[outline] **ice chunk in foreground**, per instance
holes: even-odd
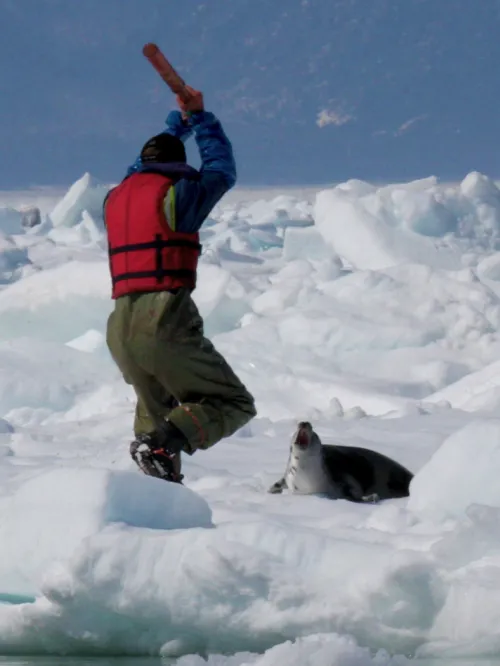
[[[55,228],[56,227],[63,226],[70,227],[76,225],[81,221],[83,211],[87,211],[94,220],[98,220],[102,219],[102,207],[105,196],[110,187],[104,185],[100,185],[93,179],[89,173],[85,173],[82,177],[71,186],[64,197],[55,207],[49,216]]]
[[[496,252],[487,256],[478,263],[477,268],[477,274],[481,280],[487,280],[500,281],[500,252]]]
[[[98,533],[109,524],[120,523],[130,526],[160,530],[187,529],[197,527],[207,528],[212,526],[211,511],[205,500],[184,486],[171,484],[138,473],[87,468],[59,468],[40,472],[20,485],[12,496],[0,499],[0,543],[8,545],[0,560],[0,593],[33,594],[38,591],[43,574],[55,561],[71,557],[82,544],[83,540]]]
[[[469,199],[483,203],[489,203],[497,208],[500,204],[500,190],[492,179],[476,171],[468,173],[460,185],[460,191],[463,196]]]
[[[497,409],[500,403],[500,361],[496,361],[478,370],[470,373],[426,398],[427,403],[438,403],[444,401],[449,402],[452,407],[466,411],[489,410],[493,411]]]
[[[354,267],[360,269],[378,270],[406,263],[420,263],[438,268],[455,269],[460,268],[460,254],[452,250],[437,247],[433,240],[407,229],[395,226],[392,217],[392,207],[386,210],[382,201],[372,196],[360,198],[338,188],[318,193],[315,206],[315,225],[324,239],[342,259]]]
[[[99,225],[87,210],[83,210],[80,217],[81,221],[71,226],[60,226],[53,229],[46,236],[57,243],[64,245],[72,245],[79,246],[94,245],[99,243],[103,239],[104,234]]]
[[[307,203],[292,196],[280,195],[274,198],[265,200],[261,199],[241,206],[238,212],[239,218],[245,219],[252,227],[281,226],[309,226],[312,222],[310,211],[310,207]]]
[[[88,353],[92,353],[105,348],[106,342],[105,336],[101,332],[94,329],[90,329],[84,334],[66,343],[68,346],[80,351]]]
[[[500,420],[496,419],[488,422],[472,422],[448,438],[429,461],[412,480],[408,508],[423,517],[432,520],[461,517],[470,505],[479,504],[500,508],[500,485],[498,481],[500,477]]]
[[[103,385],[109,378],[109,368],[99,359],[55,343],[43,342],[34,338],[20,338],[10,341],[0,341],[0,415],[5,415],[11,410],[26,408],[39,409],[48,409],[55,412],[67,410],[73,406],[75,400],[85,392]]]
[[[302,637],[276,645],[262,654],[246,653],[238,653],[230,656],[222,655],[209,655],[207,659],[197,655],[184,656],[175,662],[175,666],[405,666],[410,665],[411,661],[402,656],[391,657],[385,650],[378,651],[374,657],[368,648],[358,646],[352,637],[333,633],[324,633]]]
[[[112,307],[109,268],[105,261],[87,261],[71,260],[27,276],[11,284],[8,289],[0,291],[0,316],[2,324],[0,328],[0,339],[11,339],[26,336],[32,337],[36,331],[36,337],[65,343],[90,329],[102,329]]]
[[[331,247],[324,239],[315,227],[303,228],[297,228],[291,227],[286,229],[284,238],[283,257],[287,262],[296,259],[321,260],[334,259],[340,268],[342,263]]]
[[[295,666],[403,666],[410,663],[405,657],[391,657],[382,651],[378,652],[374,660],[369,650],[358,646],[352,637],[335,634],[319,634],[299,638],[295,641],[288,641],[272,648],[254,662],[254,666],[275,666],[280,665]],[[250,662],[245,661],[241,666],[247,666]]]

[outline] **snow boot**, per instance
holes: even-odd
[[[187,445],[187,440],[181,431],[167,420],[160,433],[139,434],[129,447],[131,456],[141,470],[147,475],[152,476],[176,483],[182,483],[183,475],[176,471],[175,459]]]

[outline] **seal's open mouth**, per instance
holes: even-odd
[[[299,448],[304,449],[308,448],[311,440],[311,436],[312,426],[307,422],[300,422],[298,428],[295,443]]]

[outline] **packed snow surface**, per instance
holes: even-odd
[[[0,654],[162,655],[178,666],[369,666],[402,666],[417,658],[479,658],[500,656],[500,190],[488,177],[473,172],[457,185],[440,184],[434,179],[377,187],[356,180],[316,191],[232,191],[213,212],[201,231],[204,248],[195,299],[205,320],[206,332],[256,397],[259,416],[230,439],[184,460],[185,487],[142,476],[129,457],[135,396],[110,359],[105,340],[106,320],[112,306],[101,204],[107,190],[87,173],[61,197],[47,191],[0,195]],[[409,498],[363,506],[316,496],[270,495],[265,491],[283,474],[296,421],[309,419],[324,442],[370,447],[399,461],[414,473]]]

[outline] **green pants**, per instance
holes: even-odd
[[[115,301],[115,308],[108,319],[107,342],[111,355],[123,374],[125,381],[133,386],[137,396],[134,430],[136,435],[155,432],[166,417],[183,432],[189,443],[188,453],[208,448],[223,438],[231,435],[256,415],[254,399],[210,341],[204,337],[203,321],[188,290],[183,289],[174,294],[165,292],[134,294],[121,297]]]

